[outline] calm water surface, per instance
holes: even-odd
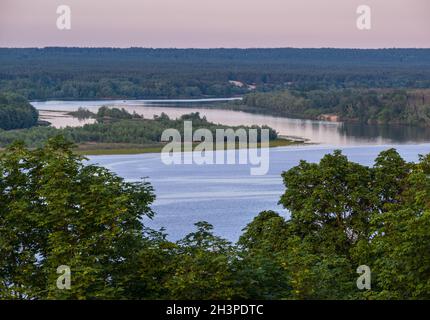
[[[82,125],[94,120],[79,121],[66,115],[63,111],[72,111],[84,106],[94,112],[102,105],[117,106],[150,118],[163,112],[173,119],[190,112],[199,112],[212,122],[230,125],[269,125],[284,135],[303,137],[320,144],[309,146],[270,149],[270,169],[266,176],[251,176],[249,165],[181,165],[167,166],[162,163],[159,154],[101,156],[90,156],[90,162],[104,166],[130,181],[137,181],[144,178],[154,186],[157,197],[153,207],[157,214],[154,220],[145,219],[145,224],[157,229],[166,228],[170,240],[177,240],[194,230],[193,223],[204,220],[214,224],[216,234],[236,242],[244,227],[262,210],[275,210],[287,218],[289,213],[277,204],[284,190],[281,177],[282,172],[298,164],[301,159],[316,163],[326,154],[340,148],[353,161],[370,166],[379,152],[391,147],[396,147],[407,161],[416,161],[419,154],[430,154],[430,129],[402,126],[377,126],[301,120],[253,114],[242,112],[201,108],[207,106],[208,101],[185,101],[179,107],[174,105],[179,101],[103,101],[69,102],[51,101],[33,103],[47,120],[58,127]]]
[[[249,165],[177,165],[169,166],[162,163],[158,154],[100,156],[90,157],[90,161],[106,167],[115,172],[129,181],[136,181],[145,177],[154,186],[157,197],[153,207],[157,214],[153,221],[145,220],[145,224],[158,229],[164,227],[169,235],[169,239],[176,240],[194,230],[193,223],[200,221],[208,221],[214,225],[216,233],[232,241],[236,241],[240,235],[242,229],[260,212],[264,210],[275,210],[287,218],[289,213],[277,204],[284,190],[280,173],[298,164],[301,159],[311,162],[318,162],[324,154],[331,152],[338,147],[330,146],[308,146],[304,147],[276,148],[270,149],[270,170],[266,176],[251,176]],[[342,147],[343,151],[351,160],[366,165],[371,165],[379,152],[391,147],[396,147],[404,158],[409,161],[416,161],[419,154],[430,153],[430,144],[413,144],[411,145]]]
[[[213,109],[208,109],[207,105],[214,101],[210,99],[204,100],[183,100],[180,107],[176,106],[181,100],[169,100],[167,104],[164,100],[146,100],[94,101],[58,101],[36,102],[31,103],[41,111],[42,118],[47,120],[57,127],[74,126],[93,122],[93,119],[79,120],[61,113],[59,117],[51,117],[57,113],[51,111],[76,111],[80,106],[95,112],[103,105],[115,106],[126,109],[130,112],[136,112],[146,118],[151,118],[155,115],[159,115],[163,112],[172,118],[177,118],[184,114],[192,112],[198,112],[212,122],[228,125],[267,125],[273,128],[283,135],[302,137],[307,139],[311,142],[344,146],[351,145],[380,145],[394,143],[430,142],[430,128],[422,128],[407,126],[400,126],[388,125],[384,126],[356,124],[349,124],[321,121],[304,120],[255,114],[237,111]]]

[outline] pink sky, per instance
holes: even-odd
[[[149,47],[288,47],[347,47],[366,48],[389,47],[430,47],[430,0],[114,0],[0,0],[0,47],[89,46],[101,46],[124,47],[136,46]],[[372,29],[368,31],[359,31],[356,27],[356,8],[361,4],[369,5],[372,10]],[[61,31],[56,28],[57,6],[62,4],[69,5],[72,11],[72,29],[68,31]]]

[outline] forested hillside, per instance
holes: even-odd
[[[0,90],[11,90],[19,93],[30,99],[87,99],[110,98],[160,98],[230,96],[249,92],[249,85],[255,85],[257,90],[264,91],[285,88],[304,90],[353,87],[361,87],[426,88],[430,87],[430,49],[392,49],[370,50],[341,49],[154,49],[132,48],[128,49],[102,48],[76,48],[12,49],[0,48]],[[247,85],[240,87],[228,81],[238,81]]]
[[[426,126],[430,126],[430,90],[424,89],[407,90],[403,89],[336,89],[334,90],[320,90],[302,91],[286,90],[267,93],[254,93],[245,95],[242,101],[231,102],[228,106],[241,110],[268,113],[278,115],[298,118],[325,119],[332,115],[336,119],[340,121],[355,121],[365,123],[404,124]]]
[[[38,121],[38,113],[36,109],[28,103],[26,99],[17,95],[11,94],[10,93],[4,94],[0,93],[0,129],[7,130],[24,128],[28,128],[36,125]]]

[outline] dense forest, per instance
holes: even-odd
[[[279,201],[292,213],[288,221],[273,211],[261,212],[244,230],[238,242],[233,244],[215,235],[210,224],[196,221],[196,231],[175,242],[168,241],[163,231],[151,230],[143,224],[144,218],[157,219],[150,206],[155,198],[154,189],[146,182],[128,182],[102,167],[84,164],[83,159],[72,152],[70,143],[57,136],[40,149],[28,150],[20,143],[12,144],[0,157],[0,298],[9,299],[430,299],[430,155],[422,157],[418,163],[406,163],[394,149],[381,152],[372,168],[351,162],[339,151],[327,155],[318,163],[303,162],[282,174],[286,190]],[[361,291],[356,288],[357,268],[366,264],[372,271],[372,289]],[[58,290],[56,267],[67,264],[71,269],[71,290]]]
[[[76,144],[85,143],[118,143],[139,145],[158,144],[161,142],[161,137],[164,130],[169,129],[177,129],[183,138],[184,124],[184,120],[192,121],[193,131],[202,128],[210,130],[215,140],[215,130],[231,128],[235,130],[242,128],[248,129],[253,128],[258,130],[258,141],[260,141],[261,133],[261,129],[269,129],[269,140],[274,140],[278,137],[276,131],[269,127],[265,126],[259,126],[247,127],[243,126],[233,127],[216,124],[207,121],[205,117],[201,117],[198,112],[184,115],[177,119],[171,119],[164,113],[151,119],[144,119],[140,116],[136,114],[130,114],[126,110],[114,108],[101,107],[96,115],[82,109],[75,115],[83,115],[95,117],[98,121],[93,124],[87,124],[82,127],[68,127],[61,129],[46,126],[34,127],[29,129],[19,130],[0,131],[0,147],[4,147],[18,140],[23,141],[28,147],[41,147],[48,139],[62,134],[67,140]]]
[[[36,109],[31,105],[30,105],[26,99],[20,96],[9,93],[4,94],[0,93],[0,129],[7,130],[24,128],[28,128],[36,125],[38,121],[38,113]]]
[[[76,144],[95,143],[155,144],[160,142],[163,130],[170,128],[183,132],[184,120],[193,120],[193,129],[205,128],[212,132],[228,127],[209,122],[196,112],[174,120],[164,114],[149,120],[121,109],[101,107],[96,114],[82,108],[73,114],[78,117],[96,119],[96,123],[61,129],[37,125],[38,113],[26,100],[54,99],[150,98],[209,97],[244,95],[243,101],[230,103],[227,107],[294,117],[318,119],[334,116],[339,120],[374,123],[430,125],[430,49],[345,50],[341,49],[128,49],[75,48],[12,49],[0,48],[0,92],[14,92],[0,95],[0,148],[0,191],[0,299],[430,299],[430,155],[420,157],[418,163],[407,163],[393,148],[380,153],[371,167],[351,162],[339,151],[326,155],[317,163],[302,162],[282,174],[285,190],[278,202],[292,214],[287,220],[274,211],[263,211],[247,225],[237,243],[232,243],[214,234],[212,225],[204,221],[195,221],[196,230],[177,242],[169,241],[165,231],[147,228],[145,221],[158,218],[151,207],[157,195],[148,182],[129,182],[105,168],[90,164],[75,152]],[[357,267],[366,264],[372,271],[372,290],[357,290]],[[71,266],[72,285],[70,290],[58,290],[56,268],[62,265]],[[277,139],[277,133],[269,127],[271,140]]]
[[[247,111],[269,113],[277,115],[299,118],[318,119],[326,119],[333,115],[338,121],[353,121],[365,123],[404,124],[430,126],[430,90],[424,89],[407,90],[403,89],[339,89],[335,90],[320,90],[302,91],[286,90],[267,93],[253,93],[245,95],[243,99],[229,103],[227,107]]]
[[[21,94],[31,100],[42,99],[152,98],[207,97],[232,96],[249,92],[249,85],[255,85],[257,91],[267,91],[286,88],[298,90],[307,90],[360,87],[371,88],[430,88],[430,49],[391,49],[369,50],[347,49],[295,49],[291,48],[269,49],[155,49],[133,48],[126,49],[110,48],[59,48],[53,47],[40,49],[34,48],[22,49],[0,48],[0,91],[11,91]],[[228,81],[239,81],[246,85],[240,87]]]

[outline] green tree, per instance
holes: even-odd
[[[36,109],[31,105],[30,105],[26,99],[18,95],[10,93],[0,93],[0,129],[7,130],[15,129],[28,128],[36,125],[38,121],[38,113]]]
[[[70,149],[71,145],[60,137],[51,140],[42,148],[31,151],[26,149],[19,143],[12,145],[0,158],[0,297],[5,298],[23,298],[30,299],[61,298],[85,299],[96,298],[121,298],[127,296],[123,289],[127,286],[128,276],[133,273],[134,262],[138,257],[139,251],[144,247],[143,226],[140,220],[143,216],[153,217],[153,213],[149,206],[154,199],[152,188],[146,183],[129,183],[103,168],[91,165],[85,165],[82,158],[73,154]],[[72,273],[72,283],[71,290],[59,290],[56,286],[56,268],[61,265],[70,266]]]
[[[206,222],[196,222],[197,231],[188,235],[177,243],[176,252],[176,259],[174,267],[174,273],[166,283],[171,299],[231,299],[238,295],[239,288],[236,287],[235,278],[233,273],[232,264],[235,254],[235,248],[227,241],[212,234],[213,226]]]
[[[287,242],[290,235],[288,222],[276,212],[270,211],[264,211],[259,214],[250,224],[248,224],[238,242],[240,248],[237,261],[237,279],[246,295],[242,298],[255,299],[280,299],[289,297],[291,288],[289,282],[289,275],[285,267],[284,258],[287,251]]]
[[[338,151],[331,155],[324,156],[319,164],[312,164],[302,161],[299,165],[282,174],[287,188],[280,202],[292,212],[289,227],[290,232],[286,244],[285,261],[292,288],[293,298],[308,299],[355,299],[359,298],[382,299],[428,299],[430,295],[429,269],[430,255],[430,213],[430,156],[422,156],[417,164],[405,162],[394,148],[380,153],[371,169],[351,162]],[[372,272],[372,292],[359,292],[355,286],[356,268],[363,264],[369,266]]]
[[[412,167],[409,173],[402,180],[398,180],[398,193],[386,207],[386,213],[373,215],[373,221],[375,235],[371,243],[372,252],[375,257],[374,272],[376,278],[377,292],[374,297],[382,299],[430,299],[430,155],[420,157],[420,162]],[[395,175],[396,167],[391,166]]]
[[[286,256],[287,269],[290,274],[294,297],[299,298],[328,299],[348,298],[356,293],[355,281],[356,277],[355,270],[361,263],[359,255],[353,255],[357,244],[362,239],[367,242],[369,235],[369,219],[375,207],[376,199],[370,189],[372,180],[371,169],[351,162],[339,151],[335,151],[333,155],[327,155],[322,158],[319,164],[313,164],[303,161],[296,167],[282,174],[287,190],[281,198],[280,203],[291,212],[291,225],[292,235],[288,240],[288,252]]]

